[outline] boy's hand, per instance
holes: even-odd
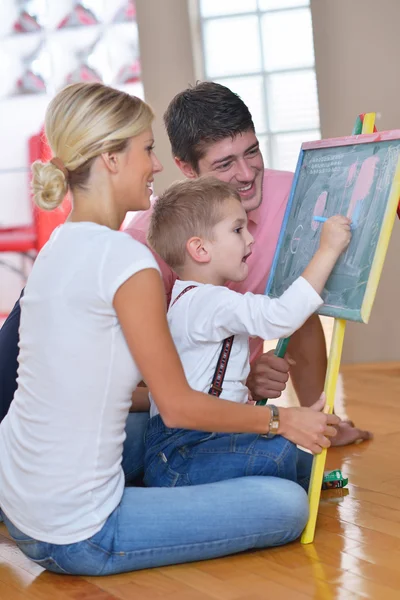
[[[323,224],[320,241],[320,249],[323,251],[334,252],[338,257],[348,246],[351,239],[351,221],[349,218],[339,215],[331,217]]]

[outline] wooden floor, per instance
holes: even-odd
[[[222,559],[101,578],[87,578],[60,576],[45,572],[25,558],[8,538],[4,525],[0,525],[0,600],[7,600],[154,600],[160,599],[177,600],[261,600],[274,598],[285,599],[339,599],[368,598],[389,600],[400,599],[400,409],[400,363],[379,365],[348,366],[343,369],[351,416],[359,426],[373,430],[376,438],[371,442],[342,449],[331,449],[328,454],[329,468],[341,467],[350,480],[348,495],[322,499],[315,543],[306,547],[297,542],[282,548],[248,553]]]

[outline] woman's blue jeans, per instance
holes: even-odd
[[[273,477],[246,477],[237,479],[191,487],[156,488],[126,487],[120,504],[110,516],[101,530],[88,540],[68,545],[57,545],[33,540],[17,529],[3,512],[4,520],[10,534],[24,554],[43,567],[53,572],[80,575],[108,575],[141,569],[219,557],[250,549],[282,545],[296,539],[301,534],[308,517],[308,504],[306,492],[295,482]],[[148,418],[147,413],[131,413],[128,419],[123,464],[128,484],[142,472],[144,453],[144,435]]]
[[[241,477],[256,476],[273,476],[299,483],[307,492],[309,485],[313,456],[297,448],[295,444],[279,435],[271,436],[241,433],[237,434],[219,433],[180,429],[172,429],[165,426],[159,414],[158,415],[150,419],[145,436],[145,468],[144,483],[150,487],[175,487],[197,485],[222,481]]]

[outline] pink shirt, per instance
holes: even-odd
[[[280,231],[288,200],[293,178],[293,174],[289,172],[266,169],[263,182],[263,201],[257,209],[248,213],[248,228],[255,241],[251,255],[248,260],[249,274],[243,282],[226,284],[229,288],[241,293],[250,292],[263,295],[266,286],[279,236]],[[125,229],[134,239],[146,244],[146,236],[151,214],[151,209],[137,214]],[[170,301],[172,289],[177,276],[172,270],[157,254],[153,253],[161,269],[168,305]],[[263,341],[259,338],[252,338],[250,342],[251,361],[262,353]]]

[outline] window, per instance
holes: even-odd
[[[308,0],[198,0],[204,68],[204,78],[221,83],[240,95],[249,107],[253,117],[266,165],[272,168],[294,170],[302,141],[320,139],[318,104],[313,42],[311,12]]]

